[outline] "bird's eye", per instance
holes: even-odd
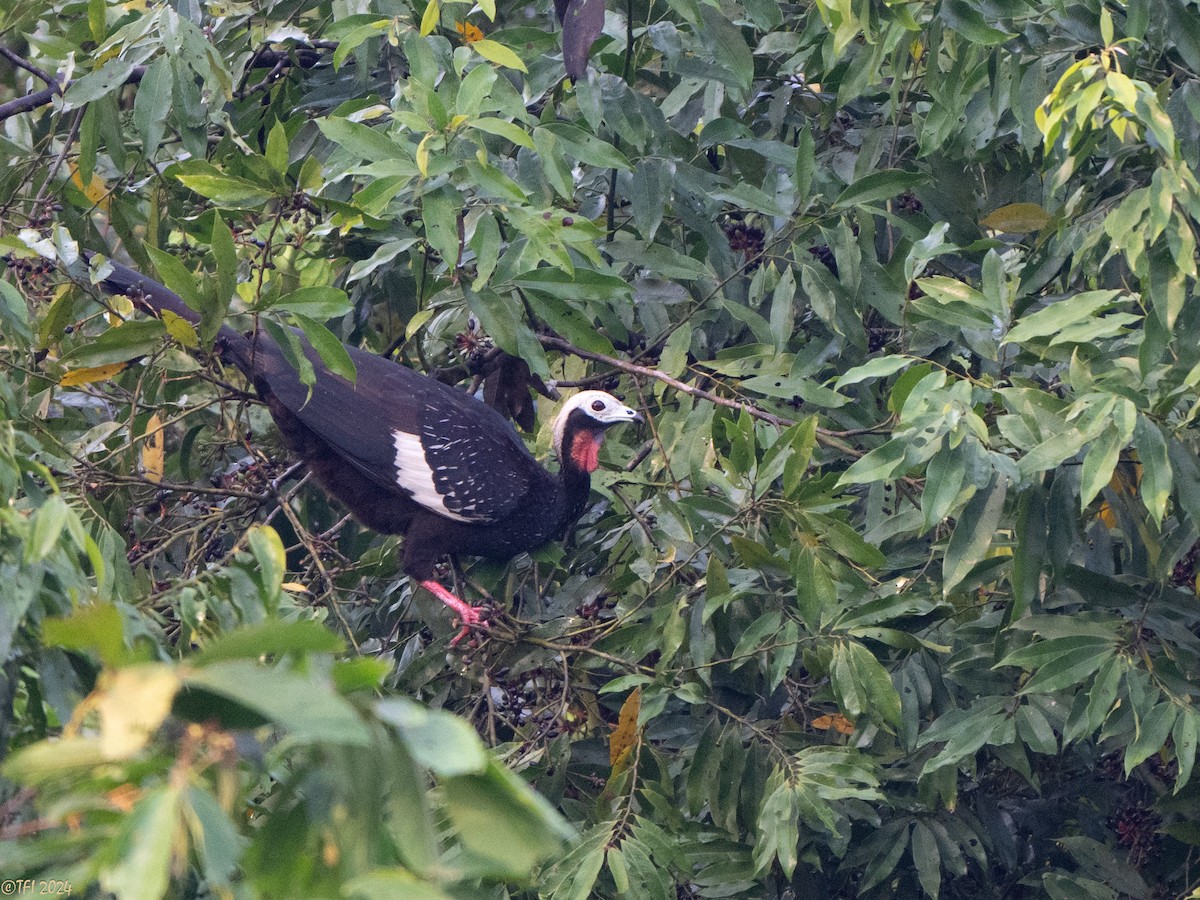
[[[479,330],[480,324],[478,319],[474,314],[468,315],[467,324],[467,330],[473,332]]]
[[[600,400],[596,400],[592,402],[591,407],[593,411],[600,412],[605,409],[605,405],[604,401]]]

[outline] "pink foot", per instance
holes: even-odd
[[[420,582],[421,585],[457,614],[462,624],[462,630],[451,640],[450,644],[453,648],[477,626],[486,629],[487,625],[479,609],[468,604],[461,600],[435,580],[430,579]]]

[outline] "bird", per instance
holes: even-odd
[[[428,590],[456,614],[462,627],[450,643],[454,647],[476,627],[487,627],[479,609],[463,601],[436,579],[436,564],[445,556],[467,555],[504,560],[559,539],[585,510],[602,440],[612,426],[644,420],[638,412],[603,390],[584,390],[565,400],[553,424],[553,444],[560,470],[553,475],[532,455],[510,422],[491,407],[463,391],[373,353],[346,345],[357,372],[353,382],[329,370],[301,334],[297,336],[315,372],[315,384],[305,384],[278,344],[259,329],[246,336],[223,324],[214,342],[214,351],[241,371],[265,403],[288,448],[304,462],[325,492],[342,503],[362,525],[381,533],[403,535],[402,569],[412,582]],[[178,295],[132,268],[110,261],[102,264],[100,286],[107,293],[124,295],[155,316],[168,311],[196,325],[201,318]]]

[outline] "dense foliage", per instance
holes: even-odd
[[[1194,0],[625,1],[602,12],[595,0],[546,3],[4,1],[0,197],[0,492],[0,874],[138,897],[1170,897],[1198,890],[1200,679],[1197,230],[1200,221],[1200,10]],[[443,608],[399,573],[398,541],[362,530],[291,466],[263,409],[209,351],[220,323],[300,327],[336,371],[350,372],[339,339],[476,388],[519,418],[539,381],[614,389],[648,418],[605,443],[592,508],[567,541],[501,566],[463,559],[468,593],[495,597],[493,629],[461,653]],[[127,260],[185,297],[203,320],[151,319],[96,289],[109,257]],[[540,396],[531,447],[546,456],[554,402]],[[590,62],[575,83],[563,79],[566,58]]]

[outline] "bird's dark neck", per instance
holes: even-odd
[[[561,506],[565,527],[575,521],[584,511],[590,492],[590,475],[598,466],[598,452],[606,429],[577,409],[571,413],[564,428],[559,449],[560,459],[559,483],[561,488]]]

